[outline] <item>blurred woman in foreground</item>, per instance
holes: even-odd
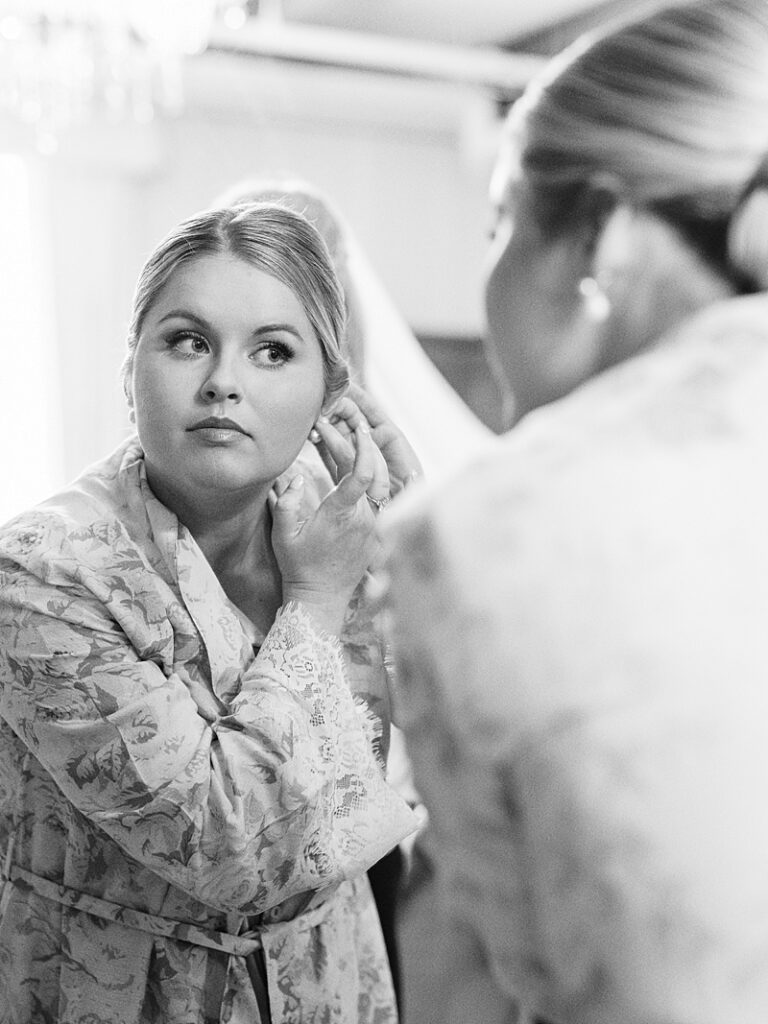
[[[491,351],[513,392],[520,421],[498,449],[449,482],[398,504],[388,525],[392,602],[402,686],[401,714],[419,790],[430,812],[431,849],[447,894],[445,906],[468,935],[464,958],[444,972],[448,1021],[511,1021],[518,1008],[560,1024],[719,1024],[723,1019],[758,1024],[768,1015],[768,875],[768,639],[768,487],[762,467],[768,464],[768,20],[763,0],[701,0],[672,6],[581,39],[548,67],[513,108],[491,190],[499,218],[490,258],[487,298]],[[480,1017],[461,995],[471,990],[487,998]]]

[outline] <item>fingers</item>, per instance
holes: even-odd
[[[351,382],[345,395],[343,401],[347,401],[354,405],[374,429],[389,419],[380,405],[359,385]]]
[[[390,476],[388,465],[383,455],[378,447],[374,444],[375,456],[373,478],[367,489],[367,495],[378,501],[388,501],[391,495]]]
[[[359,385],[350,384],[348,391],[338,406],[338,413],[348,422],[353,422],[355,416],[368,423],[374,440],[385,458],[389,471],[391,493],[395,494],[424,474],[419,458],[400,428],[392,421],[380,405]],[[331,416],[332,420],[337,412],[335,407]]]
[[[333,493],[341,503],[350,507],[354,507],[376,478],[377,470],[377,461],[381,456],[372,439],[368,428],[361,424],[355,429],[354,436],[356,449],[354,463],[350,471],[341,480]]]
[[[356,419],[356,425],[350,436],[352,441],[346,440],[336,426],[323,420],[317,422],[316,428],[322,441],[318,447],[321,456],[335,480],[339,480],[356,469],[358,473],[368,469],[369,464],[372,460],[372,473],[371,482],[367,489],[369,494],[378,499],[388,498],[390,494],[389,470],[385,459],[372,437],[366,421],[357,408],[353,410],[346,410],[344,414]],[[359,462],[360,448],[360,438],[364,438],[362,463]]]
[[[359,425],[370,426],[358,405],[347,394],[337,401],[327,418],[330,423],[338,430],[343,437],[350,439]]]
[[[279,481],[271,490],[268,497],[268,501],[273,521],[273,529],[279,536],[288,537],[295,536],[301,529],[305,521],[302,516],[304,493],[304,477],[299,474],[291,479],[286,485]]]
[[[354,465],[356,453],[353,432],[348,435],[352,440],[347,440],[336,426],[323,419],[319,419],[315,427],[320,437],[320,443],[316,446],[320,455],[335,482],[351,471]]]

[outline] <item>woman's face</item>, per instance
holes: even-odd
[[[169,279],[145,317],[134,356],[132,386],[137,431],[145,453],[148,478],[159,497],[171,506],[215,492],[224,501],[227,495],[262,495],[295,459],[321,410],[325,389],[323,360],[320,345],[298,297],[284,283],[230,254],[203,256],[179,268]]]
[[[529,186],[521,174],[514,171],[514,154],[506,150],[500,157],[491,182],[491,202],[495,212],[495,227],[488,257],[486,279],[487,346],[489,360],[504,386],[512,393],[514,419],[567,393],[591,373],[593,352],[590,339],[586,337],[579,283],[584,268],[576,263],[577,247],[567,235],[549,241],[543,237],[535,222]]]

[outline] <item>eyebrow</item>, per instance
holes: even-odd
[[[209,323],[203,318],[187,310],[181,309],[177,309],[168,312],[160,318],[159,324],[168,320],[176,318],[190,320],[202,327],[209,328]]]
[[[260,326],[252,333],[256,336],[271,333],[286,332],[294,336],[301,341],[305,340],[299,331],[293,325],[286,323],[273,323]]]
[[[295,327],[288,323],[275,322],[261,325],[252,332],[252,336],[257,337],[272,333],[285,332],[290,334],[300,341],[304,341],[303,336]],[[163,323],[168,320],[176,318],[190,320],[202,328],[210,330],[211,326],[206,319],[188,310],[180,309],[170,311],[161,317],[159,323]]]

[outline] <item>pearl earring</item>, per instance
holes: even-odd
[[[319,432],[314,428],[312,428],[308,436],[309,440],[312,444],[316,444],[320,442],[321,438]]]
[[[594,322],[600,323],[606,320],[611,310],[610,302],[607,295],[601,288],[596,279],[592,277],[585,277],[579,283],[578,290],[584,301],[587,314]]]

